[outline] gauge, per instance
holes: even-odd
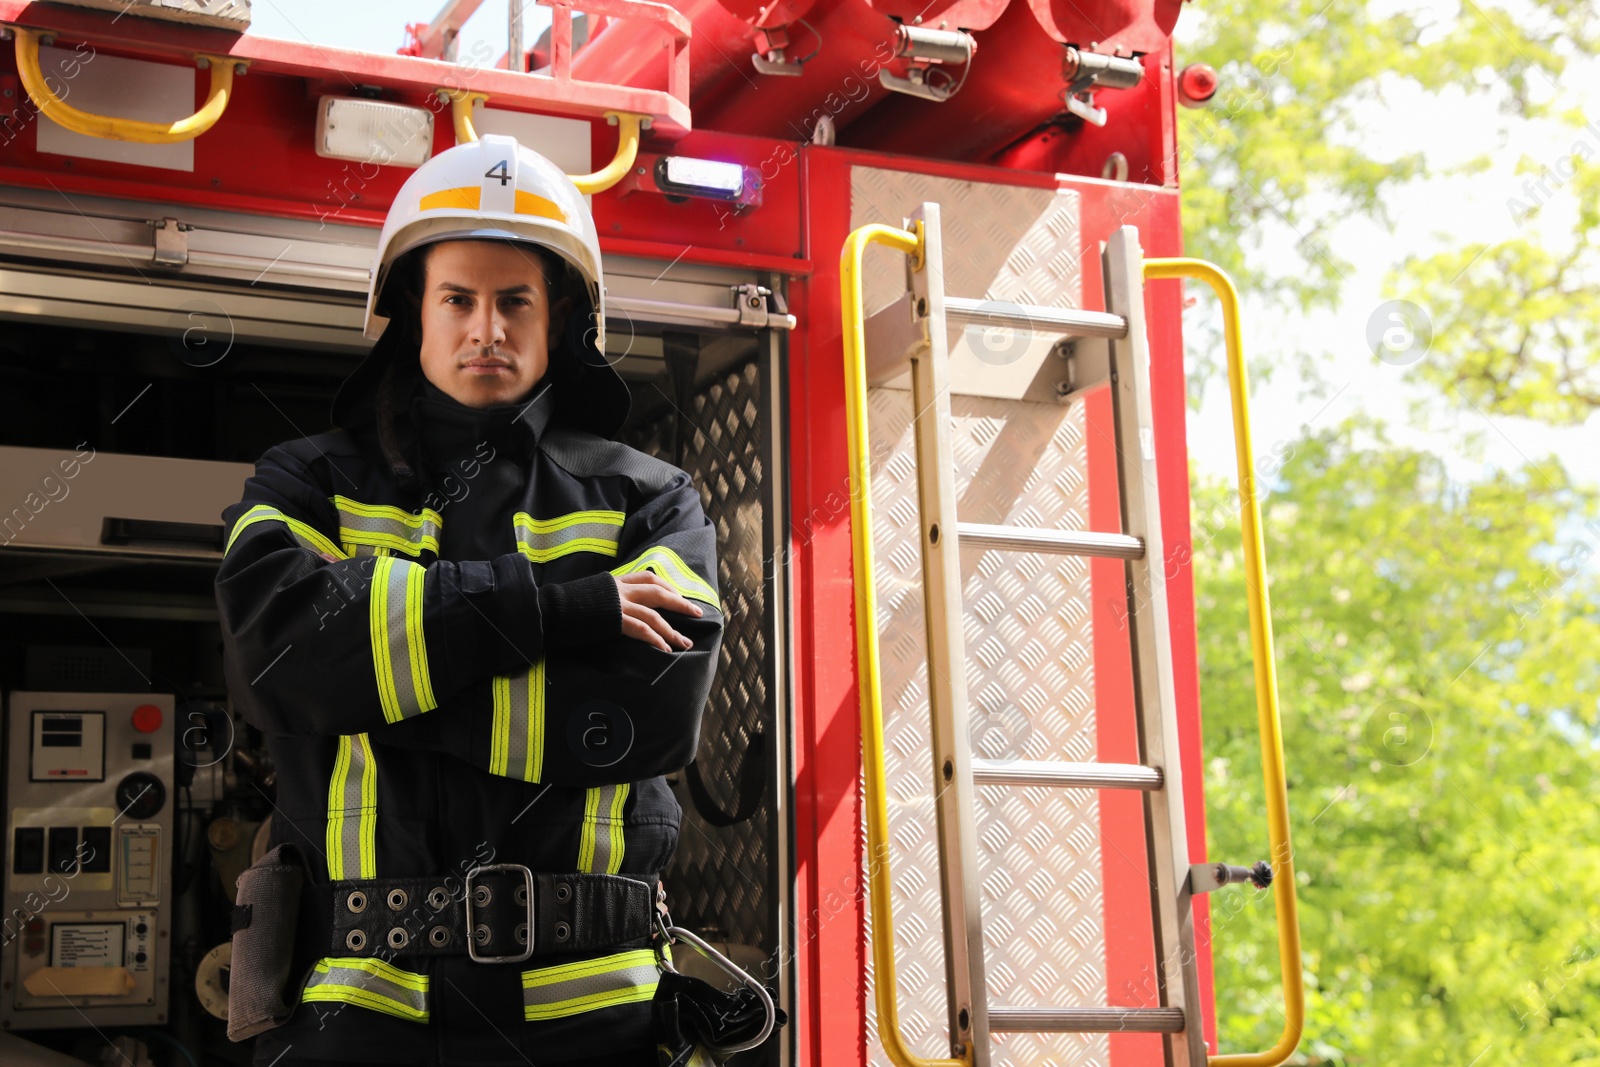
[[[166,790],[162,781],[153,775],[145,772],[135,772],[123,778],[116,788],[116,804],[121,813],[134,820],[145,820],[153,817],[162,809],[166,798]]]

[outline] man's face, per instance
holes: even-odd
[[[438,243],[428,252],[420,313],[422,337],[420,359],[423,372],[435,386],[468,407],[484,407],[520,402],[543,377],[569,301],[563,299],[551,306],[537,253],[500,241],[460,240]]]

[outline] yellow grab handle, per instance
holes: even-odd
[[[149,144],[169,144],[192,140],[208,130],[221,118],[227,107],[234,78],[234,65],[240,61],[224,56],[197,56],[209,62],[210,82],[206,103],[190,116],[168,123],[139,120],[91,114],[67,104],[49,88],[40,65],[39,51],[41,32],[23,27],[11,26],[16,38],[16,57],[21,83],[39,111],[64,128],[77,133],[103,139]]]
[[[457,144],[469,143],[478,140],[478,135],[472,122],[471,111],[474,103],[488,100],[488,94],[461,89],[440,88],[436,90],[439,96],[451,102],[453,126]]]
[[[869,902],[872,926],[873,980],[879,1038],[889,1059],[899,1067],[971,1067],[970,1048],[962,1058],[923,1059],[904,1045],[900,1030],[892,912],[886,777],[870,505],[870,454],[868,446],[867,394],[862,277],[864,251],[869,244],[882,244],[913,256],[913,269],[921,269],[924,257],[920,222],[917,233],[872,223],[849,234],[841,255],[842,320],[850,477],[857,651],[868,848]]]
[[[606,167],[590,174],[569,176],[582,194],[590,195],[607,190],[619,182],[629,171],[636,159],[640,140],[641,123],[652,116],[624,112],[605,112],[607,120],[615,119],[619,127],[619,142],[613,159]]]
[[[1270,847],[1274,872],[1273,886],[1278,917],[1279,952],[1285,1003],[1285,1027],[1276,1045],[1262,1053],[1208,1056],[1209,1067],[1279,1067],[1296,1049],[1303,1032],[1305,1007],[1293,853],[1291,845],[1284,758],[1260,511],[1254,478],[1247,369],[1243,358],[1238,295],[1230,276],[1212,263],[1190,258],[1156,258],[1144,260],[1145,279],[1197,278],[1206,281],[1221,299],[1236,450],[1248,607]]]
[[[639,146],[641,125],[652,116],[623,112],[605,112],[607,120],[614,119],[620,127],[619,142],[614,158],[605,168],[589,174],[568,176],[582,194],[590,195],[605,191],[618,183],[629,171],[636,159]],[[486,93],[441,88],[436,91],[452,103],[452,114],[457,144],[476,141],[478,136],[471,119],[471,110],[474,103],[489,99]]]

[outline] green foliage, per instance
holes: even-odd
[[[1489,248],[1479,244],[1433,256],[1408,258],[1392,284],[1411,286],[1405,296],[1430,311],[1435,332],[1432,349],[1418,367],[1423,377],[1485,409],[1558,423],[1581,423],[1600,406],[1600,205],[1600,164],[1585,162],[1586,156],[1600,155],[1600,121],[1574,140],[1574,150],[1547,172],[1526,165],[1533,174],[1506,206],[1527,228],[1557,187],[1565,184],[1580,204],[1571,250],[1552,252],[1540,235],[1520,236]]]
[[[1335,1065],[1490,1065],[1600,1063],[1600,733],[1600,505],[1553,463],[1535,463],[1467,485],[1452,483],[1438,457],[1391,446],[1377,426],[1349,423],[1296,442],[1286,453],[1263,506],[1308,987],[1308,1021],[1298,1063]],[[1224,485],[1204,482],[1195,495],[1195,550],[1211,857],[1244,864],[1268,856],[1236,501]],[[1265,1049],[1282,1029],[1273,907],[1268,896],[1234,887],[1213,896],[1218,1020],[1223,1051]]]
[[[1560,121],[1600,150],[1600,122],[1584,127],[1595,115],[1556,111],[1560,76],[1571,58],[1600,51],[1600,17],[1589,0],[1464,1],[1457,7],[1421,0],[1377,4],[1295,0],[1208,0],[1187,9],[1178,27],[1179,63],[1207,62],[1219,71],[1223,88],[1207,108],[1179,112],[1180,177],[1187,251],[1225,267],[1244,292],[1303,310],[1336,306],[1353,265],[1331,252],[1327,236],[1341,221],[1360,216],[1389,226],[1386,193],[1430,174],[1420,152],[1377,159],[1364,142],[1363,128],[1405,85],[1432,94],[1465,93],[1461,107]],[[1524,165],[1544,194],[1507,190],[1522,206],[1506,205],[1524,224],[1516,239],[1490,251],[1480,243],[1405,262],[1393,283],[1434,315],[1435,347],[1422,371],[1457,401],[1464,399],[1498,412],[1577,422],[1600,404],[1595,286],[1600,280],[1600,255],[1593,246],[1599,185],[1592,165],[1577,178],[1563,176],[1596,153],[1579,152]],[[1532,233],[1528,223],[1555,189],[1569,183],[1583,212],[1572,255],[1547,253],[1551,237]],[[1456,169],[1464,175],[1483,171],[1489,158],[1483,154]],[[1483,137],[1492,122],[1463,126],[1463,136]]]

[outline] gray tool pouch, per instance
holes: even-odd
[[[231,938],[232,952],[229,979],[227,1034],[230,1041],[243,1041],[286,1022],[298,997],[289,990],[291,966],[296,944],[296,926],[306,872],[301,854],[295,845],[287,843],[277,846],[238,877]]]

